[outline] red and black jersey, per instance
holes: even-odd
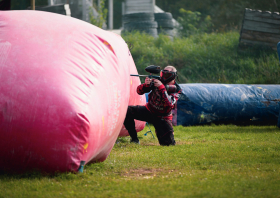
[[[148,96],[148,103],[146,104],[146,108],[152,113],[158,116],[161,116],[167,119],[171,119],[172,121],[172,115],[171,110],[174,108],[175,104],[178,100],[181,93],[181,90],[179,90],[175,93],[171,93],[167,92],[165,87],[162,83],[162,85],[158,87],[151,87],[151,86],[144,83],[144,84],[139,85],[137,88],[137,93],[140,95],[150,92]]]

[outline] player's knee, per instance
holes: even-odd
[[[130,116],[134,114],[134,108],[132,106],[128,106],[127,113],[126,117],[127,116]]]

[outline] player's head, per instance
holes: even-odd
[[[175,80],[175,79],[177,75],[177,69],[173,66],[166,66],[163,71],[162,69],[160,73],[161,81],[164,84],[166,84],[174,80]]]

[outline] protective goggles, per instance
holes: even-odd
[[[164,84],[168,83],[176,78],[177,72],[173,72],[166,70],[161,70],[160,74],[161,80]]]

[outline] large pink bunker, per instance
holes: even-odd
[[[106,160],[122,128],[130,98],[130,87],[140,83],[139,79],[131,79],[129,75],[132,69],[136,71],[134,63],[126,43],[120,36],[100,29],[90,24],[73,18],[46,12],[32,11],[1,11],[0,16],[0,161],[0,170],[23,171],[38,169],[49,172],[60,171],[77,171],[81,161],[90,162]],[[143,104],[145,100],[139,96],[133,95],[133,103]],[[138,125],[138,130],[143,130],[144,122]]]

